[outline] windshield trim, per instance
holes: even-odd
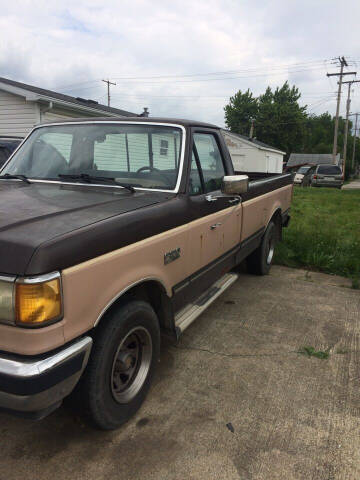
[[[179,191],[183,172],[185,152],[186,130],[184,126],[176,123],[154,122],[125,121],[113,120],[105,121],[89,120],[90,121],[68,122],[64,122],[48,123],[35,126],[14,151],[0,169],[0,173],[5,168],[19,148],[28,140],[35,130],[45,127],[73,125],[94,124],[114,124],[137,125],[143,125],[161,126],[178,128],[182,131],[181,152],[178,172],[177,181],[174,189],[160,189],[140,187],[132,187],[135,189],[141,191],[148,191],[172,193],[178,193]],[[55,180],[39,179],[28,177],[33,183],[46,183],[59,184],[84,185],[84,183],[76,182],[67,182]],[[99,187],[109,187],[113,188],[124,189],[124,187],[114,185],[94,184],[85,184],[89,186]]]

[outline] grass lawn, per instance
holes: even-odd
[[[294,187],[294,195],[291,210],[291,219],[289,227],[283,230],[283,242],[277,245],[275,262],[281,264],[293,267],[303,267],[328,273],[341,275],[352,278],[354,288],[359,288],[360,276],[360,190],[341,190],[326,188],[308,188]]]

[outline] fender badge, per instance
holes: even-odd
[[[181,250],[180,248],[177,248],[173,250],[164,254],[164,264],[166,265],[174,261],[179,258],[180,258]]]

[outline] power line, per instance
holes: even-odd
[[[291,74],[296,73],[300,73],[306,71],[314,71],[324,68],[322,67],[318,67],[309,69],[304,69],[288,72],[275,72],[273,71],[265,73],[249,75],[240,75],[228,77],[208,78],[197,79],[187,80],[171,80],[171,84],[190,84],[206,82],[231,80],[240,79],[252,78],[274,76],[281,76],[287,73]],[[120,80],[120,84],[123,80],[126,83],[137,83],[141,82],[142,85],[166,85],[170,81],[144,81],[142,78],[130,80],[131,79],[124,79]],[[79,88],[64,90],[61,91],[65,92],[69,92],[75,90],[89,90],[93,89],[98,88],[98,86],[88,87],[83,88],[79,86]],[[111,77],[117,80],[119,80],[119,77]]]
[[[139,81],[144,82],[144,80],[164,80],[177,78],[220,76],[217,78],[198,79],[186,80],[176,80],[176,83],[185,82],[189,82],[210,81],[222,79],[244,78],[248,78],[260,76],[277,75],[288,73],[296,73],[315,70],[323,68],[323,60],[319,61],[304,62],[295,64],[273,65],[270,64],[266,66],[247,68],[248,69],[233,70],[214,72],[187,74],[176,74],[149,76],[144,75],[138,76],[112,76],[113,79],[124,81]],[[70,91],[75,89],[69,87],[79,87],[92,83],[100,82],[100,79],[93,79],[93,80],[55,87],[64,91]],[[237,75],[234,77],[226,77],[221,78],[221,75]],[[161,82],[147,81],[146,83],[165,83]],[[241,75],[247,73],[251,75]],[[84,87],[88,89],[94,87]],[[264,73],[255,73],[257,72],[266,72]]]
[[[171,84],[178,83],[194,83],[205,82],[230,80],[235,79],[249,78],[253,78],[271,76],[281,76],[287,73],[291,74],[311,71],[322,70],[323,66],[311,68],[298,70],[277,72],[271,71],[264,73],[245,75],[239,75],[227,77],[211,78],[207,78],[187,80],[171,80]],[[120,80],[120,83],[124,81],[126,82],[133,83],[141,82],[143,84],[158,84],[163,85],[167,83],[167,81],[145,81],[141,78],[135,79],[119,79],[119,77],[112,77],[115,79]]]
[[[155,95],[143,93],[144,94],[130,94],[116,93],[111,96],[114,97],[128,97],[151,98],[178,98],[185,99],[183,98],[196,99],[202,98],[207,99],[211,98],[218,99],[225,99],[230,97],[234,94],[214,95],[190,95]],[[301,94],[301,98],[319,97],[323,97],[324,93],[328,94],[330,96],[335,95],[335,92],[326,92],[319,94]]]
[[[303,64],[299,63],[300,64],[284,65],[280,65],[276,66],[272,65],[258,67],[254,67],[245,69],[224,71],[216,72],[201,73],[191,74],[173,74],[167,75],[145,76],[131,76],[125,77],[121,76],[117,77],[112,77],[121,80],[142,80],[145,78],[151,79],[170,78],[181,78],[202,76],[206,76],[223,75],[248,73],[260,71],[265,71],[269,69],[274,70],[288,70],[292,68],[298,68],[302,67],[306,69],[312,69],[317,65],[311,65],[304,63]],[[316,61],[316,64],[321,65],[323,64],[323,61]]]

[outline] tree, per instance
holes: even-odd
[[[277,87],[273,93],[269,86],[264,95],[259,96],[259,112],[256,124],[257,128],[256,133],[257,137],[266,143],[273,145],[289,154],[295,151],[299,151],[303,144],[305,131],[306,111],[306,107],[300,107],[298,101],[301,96],[298,89],[294,85],[291,89],[286,81],[282,87]]]
[[[254,98],[249,89],[244,94],[239,90],[234,96],[230,98],[229,104],[225,106],[225,122],[227,126],[231,131],[244,135],[249,135],[250,124],[251,118],[256,118],[258,111],[258,100]]]
[[[301,148],[304,140],[306,113],[306,107],[300,107],[298,101],[301,96],[298,89],[294,85],[291,89],[286,81],[282,87],[277,87],[273,92],[269,86],[263,95],[261,95],[257,98],[253,97],[252,93],[248,90],[243,94],[240,90],[235,96],[230,98],[230,102],[225,108],[225,121],[228,128],[237,133],[248,135],[251,116],[255,121],[255,127],[256,137],[262,141],[290,153]]]

